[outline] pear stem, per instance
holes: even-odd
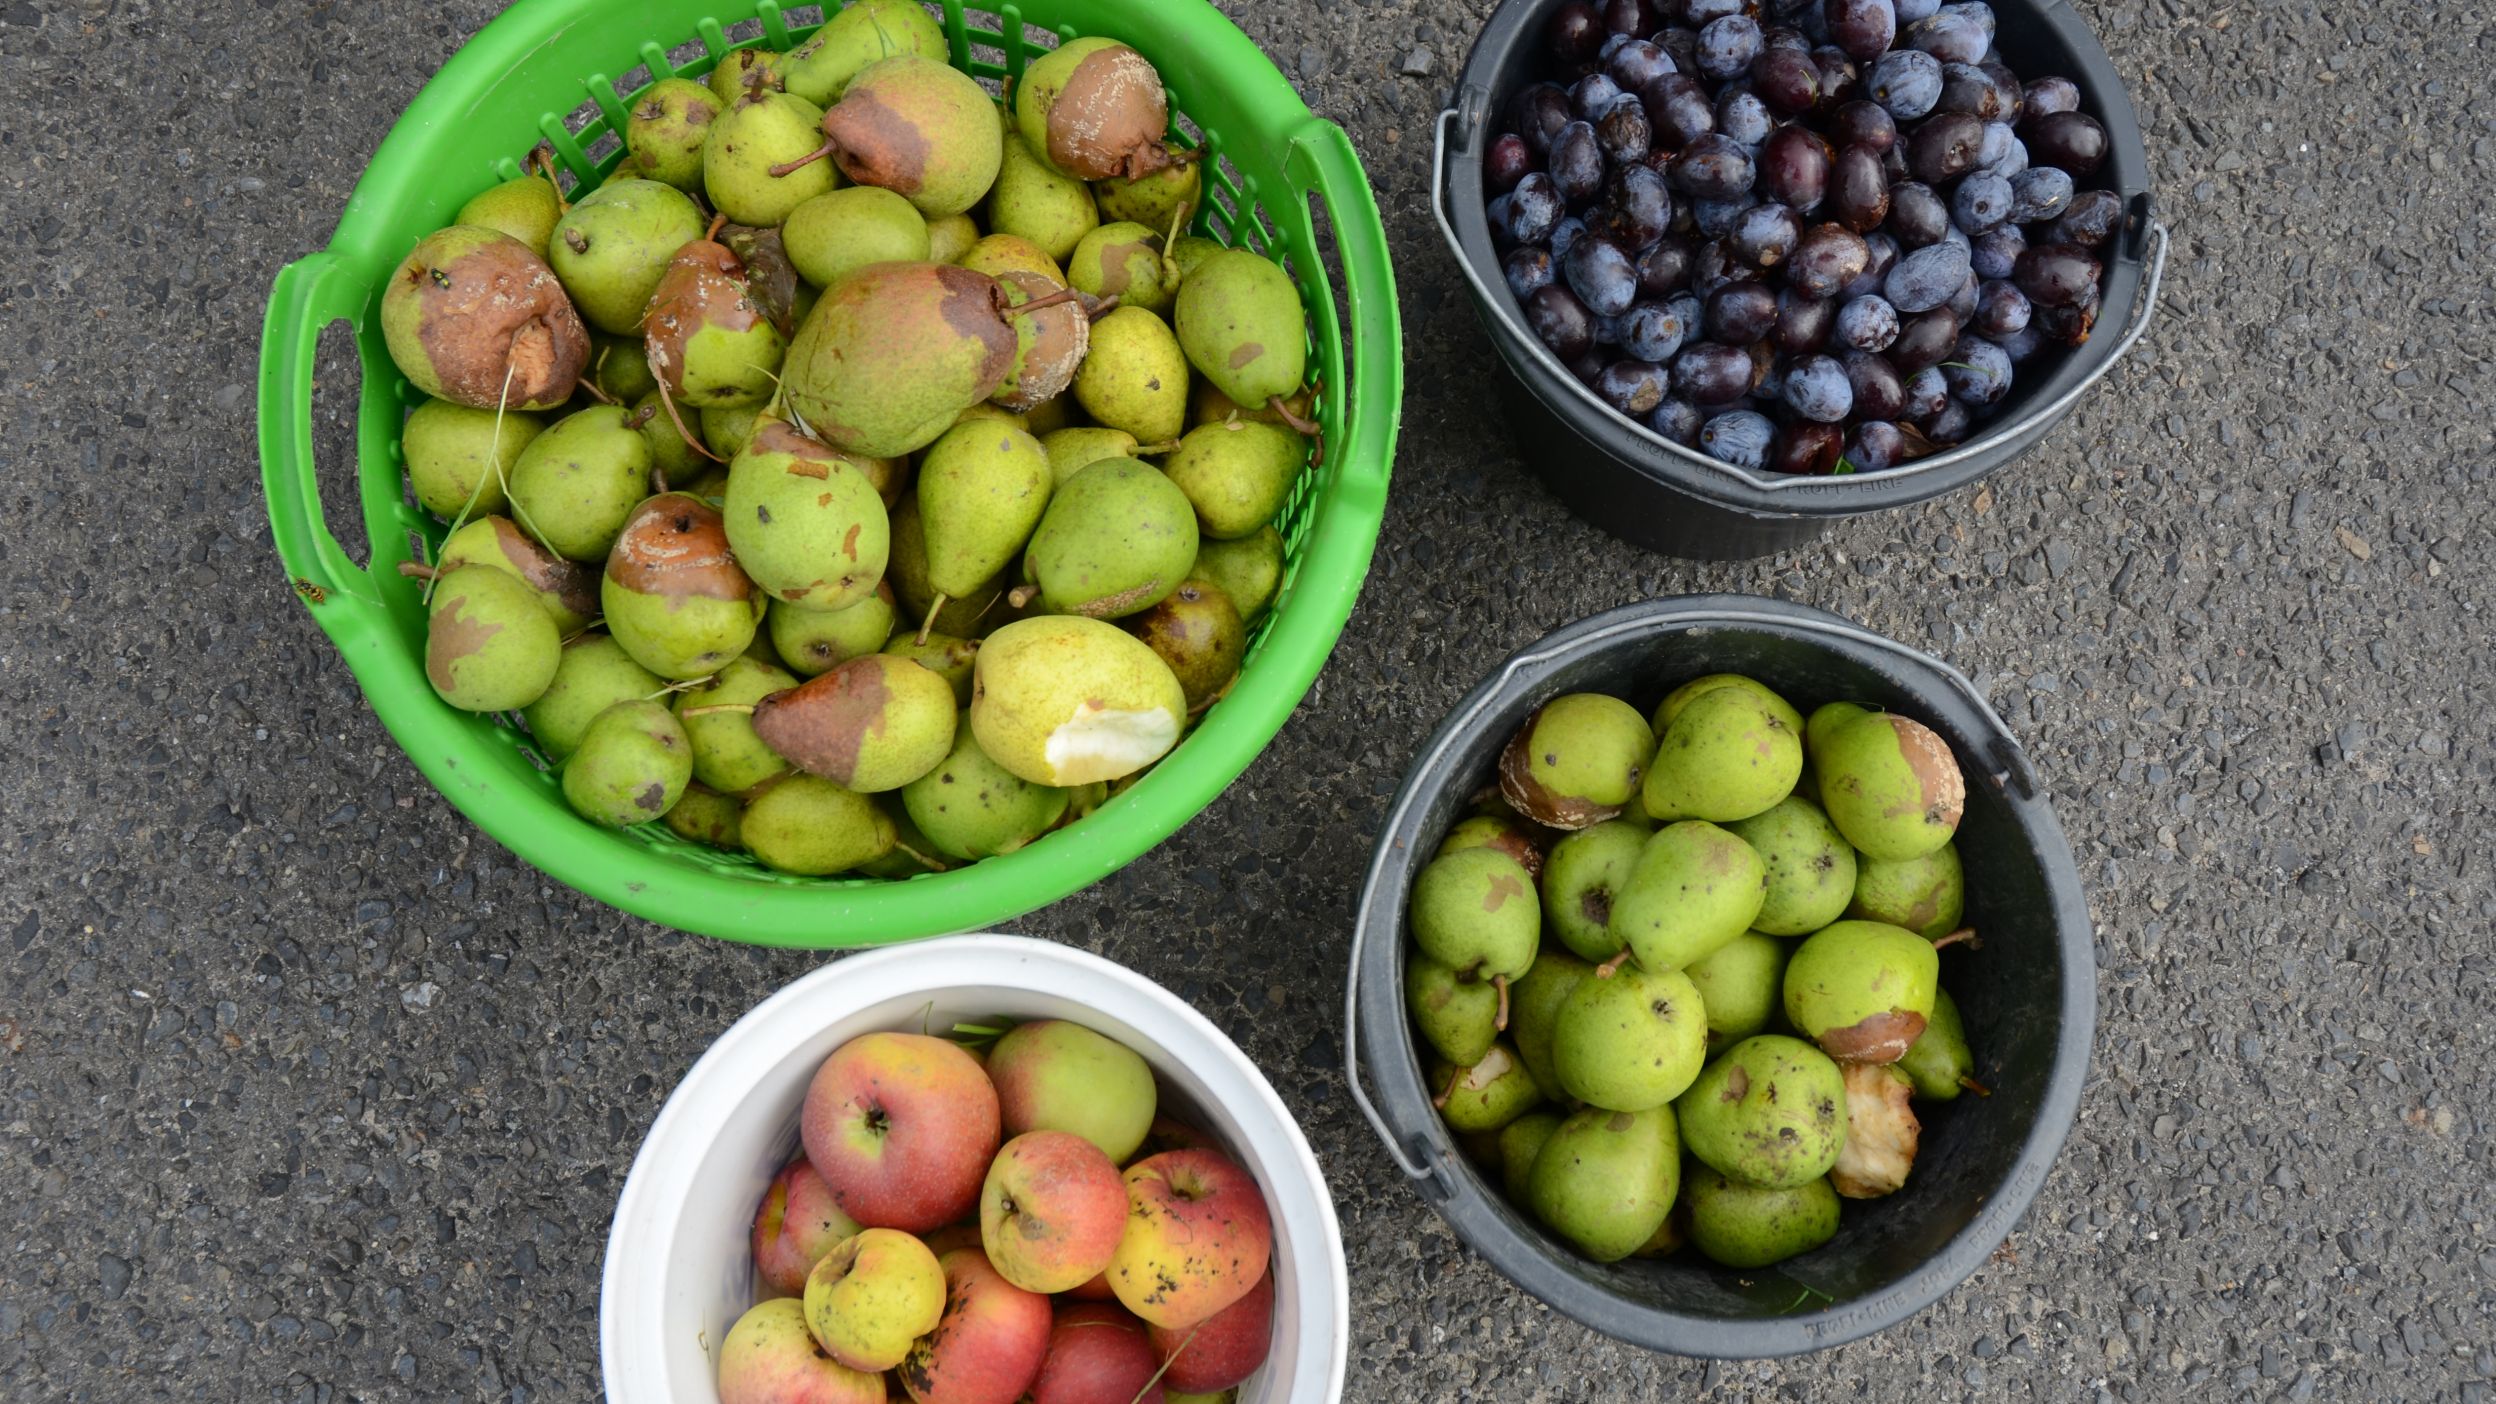
[[[1140,444],[1133,451],[1133,456],[1157,456],[1169,453],[1179,447],[1180,441],[1175,439],[1151,444]]]
[[[1321,425],[1295,413],[1280,395],[1269,396],[1268,406],[1287,426],[1306,437],[1317,437],[1321,432]]]
[[[1081,298],[1082,294],[1069,286],[1052,293],[1022,303],[1004,310],[1003,315],[1007,317],[1016,317],[1072,302]]]
[[[1088,320],[1096,323],[1123,304],[1123,294],[1110,294],[1103,297],[1091,300],[1086,307]]]
[[[715,714],[732,713],[751,715],[755,710],[754,704],[746,703],[719,703],[683,709],[678,713],[680,720]]]
[[[398,573],[404,577],[429,581],[436,579],[440,572],[434,567],[411,560],[400,562],[397,567]]]
[[[659,411],[659,407],[655,405],[644,405],[630,413],[623,422],[623,428],[638,430],[647,425]]]
[[[1456,1068],[1451,1074],[1444,1089],[1433,1098],[1432,1104],[1434,1108],[1444,1110],[1458,1084],[1467,1070],[1462,1068]]]
[[[822,146],[806,155],[793,161],[781,163],[768,168],[767,174],[775,178],[782,178],[817,161],[829,156],[835,151],[835,145],[828,139]]]
[[[928,643],[934,624],[939,613],[949,601],[950,597],[946,593],[939,591],[934,597],[915,637],[914,643],[922,647]]]
[[[727,216],[723,213],[715,213],[704,237],[705,242],[716,242],[721,229],[725,227],[729,221]]]
[[[1969,1076],[1961,1076],[1958,1080],[1959,1085],[1981,1097],[1990,1097],[1992,1093],[1988,1087]]]
[[[1597,978],[1610,979],[1625,965],[1632,959],[1632,953],[1625,947],[1622,951],[1596,967],[1595,974]]]
[[[1982,949],[1982,944],[1973,928],[1962,928],[1932,942],[1936,950],[1956,944],[1963,944],[1972,950]]]
[[[1503,1033],[1508,1029],[1510,1017],[1510,981],[1505,975],[1493,976],[1492,982],[1498,994],[1498,1005],[1495,1017],[1495,1029]]]
[[[1031,600],[1039,594],[1039,588],[1035,585],[1022,585],[1009,592],[1006,597],[1011,607],[1018,610],[1027,606]]]
[[[577,389],[603,405],[614,406],[618,404],[617,400],[609,394],[594,380],[588,377],[582,377],[576,384]]]

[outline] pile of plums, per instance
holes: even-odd
[[[1883,470],[1964,441],[2001,406],[2022,364],[2087,339],[2101,307],[2102,253],[2124,222],[2120,197],[2088,183],[2107,159],[2108,136],[2067,77],[2016,75],[1994,52],[1995,16],[1989,4],[1903,0],[1571,0],[1551,11],[1545,36],[1555,78],[1516,92],[1484,157],[1490,228],[1529,329],[1608,405],[1663,437],[1739,467],[1800,474]]]

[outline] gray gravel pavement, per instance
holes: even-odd
[[[1395,496],[1367,592],[1318,691],[1242,783],[1160,851],[1021,927],[1118,957],[1194,999],[1267,1069],[1319,1148],[1352,1244],[1354,1400],[2191,1399],[2487,1400],[2496,1376],[2496,996],[2488,792],[2496,783],[2489,498],[2496,250],[2496,30],[2478,6],[2079,2],[2134,87],[2177,242],[2166,310],[2148,343],[2037,453],[1978,492],[1853,526],[1776,561],[1703,568],[1642,556],[1567,516],[1520,467],[1484,393],[1495,374],[1425,210],[1429,126],[1487,0],[1223,1],[1368,159],[1401,268],[1411,385]],[[680,1072],[739,1013],[813,963],[664,932],[570,895],[476,834],[407,764],[284,584],[257,487],[252,394],[264,292],[279,265],[319,246],[392,117],[494,4],[308,0],[0,0],[1,489],[16,527],[0,540],[0,1394],[12,1399],[586,1399],[596,1393],[596,1275],[613,1198],[640,1136]],[[1696,590],[1756,590],[1825,606],[1946,656],[1980,679],[2051,778],[2100,924],[2102,1040],[2077,1129],[2046,1192],[1996,1262],[1919,1319],[1869,1341],[1784,1363],[1714,1365],[1630,1351],[1542,1310],[1459,1246],[1351,1114],[1338,1067],[1339,968],[1368,839],[1415,745],[1490,664],[1552,626],[1628,599]]]

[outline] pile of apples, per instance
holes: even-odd
[[[753,1220],[752,1248],[758,1286],[770,1295],[736,1322],[718,1355],[720,1404],[881,1404],[898,1391],[919,1404],[1203,1404],[1229,1400],[1269,1354],[1272,1330],[1271,1219],[1259,1184],[1198,1130],[1159,1115],[1154,1075],[1136,1052],[1082,1025],[1052,1020],[1015,1025],[983,1055],[955,1041],[923,1034],[876,1032],[846,1042],[819,1067],[803,1103],[802,1153],[772,1181]]]

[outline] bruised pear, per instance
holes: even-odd
[[[599,612],[598,595],[593,576],[582,564],[551,553],[507,518],[496,516],[473,520],[445,540],[436,559],[436,570],[443,575],[466,565],[484,565],[506,572],[530,588],[554,620],[560,632],[568,635],[584,628]]]
[[[1201,161],[1178,160],[1155,172],[1139,177],[1118,177],[1096,183],[1094,188],[1099,211],[1105,221],[1133,223],[1163,233],[1186,226],[1193,218],[1202,194]]]
[[[560,664],[561,646],[553,619],[539,604],[535,594],[510,574],[478,565],[449,571],[434,582],[429,610],[425,663],[427,677],[444,702],[470,712],[515,711],[537,701],[553,680]]]
[[[1188,391],[1188,361],[1167,324],[1146,308],[1121,306],[1096,322],[1092,330],[1093,348],[1077,371],[1073,388],[1079,402],[1097,423],[1128,431],[1144,444],[1176,440],[1185,426]]]
[[[953,748],[957,718],[952,688],[936,674],[908,660],[880,654],[851,659],[799,687],[765,697],[753,708],[752,730],[770,748],[802,770],[864,795],[898,789],[935,768]]]
[[[1679,1098],[1680,1127],[1691,1154],[1720,1173],[1767,1188],[1793,1188],[1822,1178],[1837,1160],[1846,1135],[1845,1089],[1841,1070],[1828,1057],[1801,1040],[1779,1035],[1760,1035],[1740,1041],[1710,1064]]]
[[[1161,233],[1146,225],[1120,221],[1099,226],[1084,235],[1069,256],[1065,264],[1070,284],[1093,297],[1118,297],[1122,305],[1137,305],[1167,317],[1179,282],[1176,269],[1163,255]]]
[[[635,506],[646,496],[654,462],[647,438],[622,407],[594,405],[564,417],[535,438],[522,451],[508,476],[507,489],[514,517],[547,546],[570,560],[592,563],[604,561]]]
[[[881,651],[898,621],[893,595],[888,585],[880,582],[876,592],[840,609],[828,611],[803,609],[780,600],[771,601],[765,625],[772,645],[791,671],[802,677],[814,677],[851,658]]]
[[[1542,872],[1546,856],[1533,826],[1511,813],[1493,811],[1478,813],[1460,822],[1449,830],[1436,851],[1437,856],[1475,847],[1491,847],[1512,857],[1533,876]]]
[[[631,107],[623,135],[633,173],[691,193],[702,187],[703,155],[709,130],[722,108],[722,99],[703,83],[671,76],[656,83]]]
[[[703,185],[713,207],[740,225],[761,227],[783,224],[796,208],[835,187],[839,180],[835,169],[812,159],[824,115],[821,108],[799,96],[765,89],[748,89],[713,121],[703,152]]]
[[[424,238],[400,265],[382,293],[382,327],[391,359],[414,387],[434,398],[478,409],[541,410],[557,408],[571,396],[589,357],[589,337],[554,269],[519,240],[496,229],[454,225]]]
[[[652,297],[644,320],[646,355],[655,377],[676,403],[710,407],[762,404],[770,398],[785,349],[785,338],[750,295],[744,262],[726,245],[706,237],[686,244],[674,256]]]
[[[550,178],[533,172],[498,184],[471,198],[454,216],[452,225],[491,228],[514,237],[542,260],[546,256],[553,229],[564,209],[561,195]]]
[[[564,765],[562,790],[574,812],[604,827],[623,828],[660,819],[684,795],[692,775],[692,752],[682,727],[664,705],[653,699],[636,699],[613,704],[591,722],[578,748]]]
[[[500,512],[506,500],[505,482],[521,451],[544,429],[544,421],[532,415],[471,408],[443,400],[429,400],[409,415],[403,430],[402,447],[411,486],[421,506],[441,518]]]
[[[1840,833],[1869,859],[1896,861],[1922,857],[1950,842],[1963,813],[1966,792],[1963,775],[1947,741],[1919,721],[1894,713],[1870,713],[1835,728],[1815,761],[1825,807]]]
[[[937,59],[917,54],[902,54],[876,62],[858,73],[820,122],[826,143],[819,154],[830,155],[850,181],[899,193],[930,219],[965,212],[978,203],[995,183],[1002,160],[1002,140],[991,99],[975,80]]]
[[[1012,317],[1017,341],[1014,362],[992,398],[994,404],[1012,413],[1023,413],[1066,392],[1090,348],[1091,314],[1080,300],[1052,300],[1063,297],[1059,287],[1034,272],[1008,271],[996,279],[1010,304],[1017,309],[1032,307]]]
[[[825,293],[790,347],[783,367],[784,402],[801,422],[834,448],[886,458],[915,451],[951,428],[965,408],[990,398],[1013,368],[1019,340],[1004,314],[1011,303],[995,279],[967,269],[931,263],[875,265],[858,271]]]
[[[719,512],[701,499],[677,492],[649,498],[634,511],[610,554],[601,588],[608,630],[635,660],[664,679],[689,680],[712,675],[750,646],[763,613],[763,595],[732,556]]]
[[[742,568],[775,600],[813,610],[839,610],[871,596],[884,575],[890,548],[888,513],[866,472],[854,462],[778,420],[766,420],[732,463],[723,508],[726,538]]]
[[[1572,832],[1617,817],[1638,791],[1654,742],[1644,717],[1631,705],[1607,694],[1589,692],[1565,694],[1540,705],[1512,737],[1499,759],[1501,793],[1519,812],[1538,823]],[[1246,431],[1216,426],[1193,431],[1193,436]]]
[[[743,848],[740,832],[743,803],[735,797],[718,793],[694,781],[662,818],[668,828],[680,837],[720,850],[734,852]]]
[[[1207,258],[1183,278],[1173,316],[1178,338],[1191,364],[1235,403],[1261,406],[1299,390],[1303,384],[1308,332],[1299,289],[1277,263],[1251,251],[1233,248]]]
[[[1107,38],[1075,38],[1028,66],[1015,92],[1015,114],[1020,135],[1033,151],[1062,173],[1084,181],[1146,176],[1170,164],[1173,158],[1164,141],[1169,125],[1168,99],[1157,70],[1136,50]]]
[[[1866,1199],[1882,1197],[1903,1188],[1920,1144],[1920,1123],[1910,1105],[1915,1090],[1908,1075],[1891,1065],[1849,1064],[1843,1068],[1847,1110],[1847,1130],[1843,1146],[1829,1176],[1832,1187],[1845,1198]]]
[[[1190,578],[1148,610],[1128,618],[1124,626],[1154,650],[1180,679],[1191,713],[1203,711],[1226,692],[1238,675],[1246,645],[1246,630],[1227,595],[1211,582]]]
[[[786,90],[827,106],[839,100],[860,72],[889,57],[908,53],[941,62],[949,52],[942,29],[917,0],[857,0],[834,14],[810,38],[784,55],[776,66]]]
[[[1933,942],[1905,929],[1874,921],[1848,920],[1836,922],[1809,937],[1793,952],[1784,978],[1783,1001],[1788,1021],[1830,1056],[1841,1061],[1884,1064],[1899,1061],[1924,1032],[1936,1001],[1939,962]]]
[[[705,225],[701,212],[684,192],[652,179],[611,180],[574,203],[559,222],[550,245],[548,261],[583,318],[603,332],[636,335],[652,297],[678,249],[703,236]]]
[[[1067,284],[1059,264],[1042,247],[1016,234],[991,233],[977,239],[952,262],[964,268],[1001,278],[1009,272],[1037,273],[1059,287]]]
[[[732,103],[749,92],[781,90],[784,84],[778,69],[781,55],[776,51],[758,45],[734,49],[722,57],[705,82],[722,103]]]
[[[1186,696],[1176,677],[1149,647],[1111,625],[1082,617],[1045,616],[1006,624],[985,639],[976,660],[970,720],[982,750],[1009,771],[1036,784],[1069,787],[1120,779],[1156,761],[1176,744],[1186,716]]]
[[[1195,516],[1183,492],[1158,470],[1136,460],[1107,460],[1082,469],[1052,496],[1025,553],[1026,572],[1049,611],[1107,620],[1138,613],[1160,602],[1185,580],[1197,554],[1199,537]]]

